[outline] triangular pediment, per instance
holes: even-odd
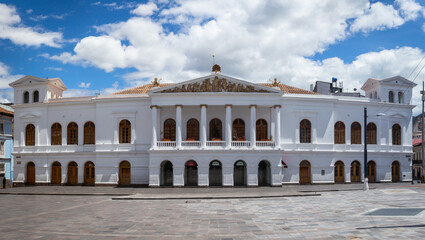
[[[66,87],[60,78],[52,78],[48,79],[36,77],[35,76],[27,75],[9,84],[9,86],[14,87],[25,86],[29,84],[47,84],[52,85],[61,89],[66,90]]]
[[[411,86],[413,87],[417,85],[413,82],[403,77],[399,76],[394,76],[396,77],[393,77],[385,79],[382,80],[382,83],[391,84],[406,85]]]
[[[207,76],[179,83],[169,86],[156,89],[151,91],[150,93],[182,93],[186,92],[199,93],[204,93],[211,92],[218,93],[223,92],[230,93],[278,93],[282,94],[283,92],[279,90],[267,87],[238,79],[223,75],[219,74],[212,74]]]

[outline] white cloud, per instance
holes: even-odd
[[[139,6],[135,9],[130,12],[132,13],[141,16],[149,16],[153,14],[154,12],[158,10],[158,8],[156,4],[152,2],[149,2],[149,3],[137,5]]]
[[[21,24],[20,25],[21,19],[17,13],[15,8],[16,7],[0,3],[0,39],[9,39],[15,44],[19,45],[32,46],[38,47],[42,45],[46,45],[52,47],[61,47],[61,43],[63,40],[62,33],[58,32],[42,32],[38,31],[33,28],[25,26]]]
[[[42,21],[46,19],[51,18],[59,20],[61,20],[68,16],[70,14],[64,13],[66,14],[56,15],[40,15],[32,17],[30,17],[30,20],[35,21],[37,22]]]
[[[83,88],[89,88],[91,84],[92,83],[88,83],[82,82],[78,84],[78,87]]]
[[[305,89],[317,80],[327,81],[336,76],[345,83],[344,89],[359,89],[368,77],[384,78],[396,75],[407,76],[424,54],[420,49],[405,47],[361,54],[352,62],[344,62],[339,58],[329,58],[322,61],[313,61],[309,57],[324,51],[330,46],[344,40],[354,32],[365,32],[397,27],[406,22],[393,7],[379,3],[370,4],[367,0],[352,1],[348,0],[333,1],[329,0],[317,1],[313,0],[299,1],[274,1],[256,0],[243,2],[227,0],[209,0],[205,1],[179,1],[166,10],[157,2],[157,13],[160,19],[134,16],[125,21],[97,26],[98,36],[89,36],[80,40],[76,45],[73,52],[67,52],[57,55],[44,55],[45,57],[68,63],[97,67],[111,73],[116,68],[136,70],[123,75],[128,87],[144,83],[156,77],[162,78],[164,82],[178,82],[209,74],[212,64],[211,54],[215,54],[217,63],[221,65],[224,74],[234,76],[254,82],[263,82],[276,77],[283,83]],[[164,24],[174,24],[178,30],[170,31]],[[409,9],[403,6],[400,1],[400,9]],[[402,13],[403,17],[409,18],[407,13]],[[117,84],[110,89],[118,89]]]
[[[22,77],[24,76],[22,75],[14,75],[10,74],[10,68],[4,64],[5,63],[0,62],[0,102],[13,102],[13,90],[7,85],[10,83]]]
[[[416,19],[419,15],[420,10],[421,11],[423,11],[424,8],[419,4],[414,1],[416,0],[396,0],[395,2],[399,5],[401,14],[405,20],[412,20]]]
[[[378,30],[384,30],[390,28],[394,28],[402,25],[405,21],[394,8],[392,5],[385,5],[381,2],[377,2],[373,4],[369,8],[365,10],[365,14],[357,18],[351,26],[351,32],[357,32],[361,31],[366,33],[371,31]]]

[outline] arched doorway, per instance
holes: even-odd
[[[345,181],[344,177],[345,173],[345,169],[344,164],[342,161],[337,161],[334,166],[334,179],[335,183],[344,183]]]
[[[95,184],[95,165],[90,161],[86,163],[84,169],[85,167],[84,174],[84,185],[91,185],[91,186]]]
[[[361,174],[361,166],[359,162],[357,161],[353,161],[351,164],[351,182],[360,182]]]
[[[392,182],[399,182],[400,180],[400,163],[398,161],[394,161],[392,164]]]
[[[26,179],[26,184],[29,185],[34,185],[35,183],[35,164],[32,162],[28,162],[27,166]]]
[[[57,161],[52,164],[51,175],[51,184],[61,184],[61,164]]]
[[[68,164],[67,179],[67,184],[70,185],[77,185],[78,183],[78,164],[75,162],[73,161]]]
[[[173,186],[173,164],[169,161],[163,161],[160,166],[160,186]]]
[[[300,163],[299,175],[300,175],[299,183],[302,184],[311,184],[311,166],[309,162],[310,161],[304,160]]]
[[[376,163],[373,161],[369,161],[367,166],[368,170],[368,182],[376,182]]]
[[[198,169],[196,161],[190,160],[185,164],[185,186],[197,186],[198,184]]]
[[[234,181],[234,186],[246,186],[246,165],[244,161],[240,160],[239,160],[235,162],[234,167],[234,175],[233,173]]]
[[[118,184],[122,186],[126,186],[131,185],[131,164],[127,161],[122,161],[119,166],[119,182]]]
[[[217,160],[213,160],[210,164],[209,171],[209,186],[222,186],[222,167],[221,162]]]
[[[264,160],[261,160],[258,166],[258,185],[261,186],[270,186],[271,184],[271,177],[270,164],[268,161]]]

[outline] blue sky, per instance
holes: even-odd
[[[212,53],[225,74],[254,82],[266,82],[276,77],[283,83],[306,89],[317,80],[327,81],[334,77],[344,82],[346,90],[359,89],[368,77],[383,78],[399,75],[413,79],[417,73],[410,74],[425,54],[425,0],[369,1],[365,0],[281,1],[254,0],[250,1],[215,0],[195,1],[46,1],[0,0],[0,102],[13,101],[13,94],[7,84],[25,75],[32,75],[40,77],[60,77],[68,88],[66,96],[93,95],[98,92],[105,94],[146,83],[157,77],[164,82],[178,82],[209,74],[212,64]],[[420,73],[414,82],[419,83],[425,79],[425,73]],[[419,104],[419,89],[415,89],[414,104]]]

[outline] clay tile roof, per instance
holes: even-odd
[[[298,88],[290,86],[283,84],[279,84],[279,86],[280,90],[286,93],[291,94],[306,94],[317,95],[321,95],[318,93],[314,92]],[[273,84],[269,83],[261,83],[259,84],[268,87],[273,87]]]
[[[113,95],[128,94],[145,94],[150,91],[152,90],[153,86],[152,84],[147,84],[145,85],[144,85],[128,89],[113,93]],[[169,86],[175,84],[173,83],[161,83],[160,82],[159,87],[164,87]]]
[[[152,90],[152,84],[148,84],[144,85],[128,89],[113,93],[113,95],[130,94],[145,94],[150,91]],[[279,84],[279,86],[280,90],[286,93],[291,94],[303,94],[320,95],[320,94],[310,91],[290,86],[283,84]],[[169,86],[174,84],[176,83],[161,83],[160,85],[159,83],[159,87],[164,87]],[[268,87],[272,87],[274,86],[270,83],[260,83],[258,84],[264,86]]]
[[[5,109],[1,107],[0,108],[0,115],[6,115],[13,116],[14,114],[14,113]]]

